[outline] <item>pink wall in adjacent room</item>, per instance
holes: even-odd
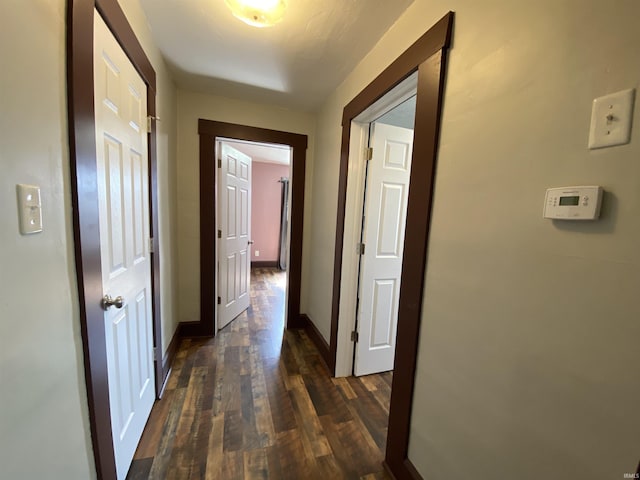
[[[282,177],[289,177],[289,165],[266,163],[254,161],[252,165],[252,190],[251,235],[254,242],[252,250],[252,261],[278,261],[280,234],[281,197],[282,185],[278,181]],[[260,251],[260,257],[255,256],[256,251]]]

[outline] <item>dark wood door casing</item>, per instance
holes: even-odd
[[[408,458],[408,449],[413,395],[424,289],[424,279],[439,134],[446,67],[446,55],[451,42],[454,13],[449,12],[403,53],[350,102],[345,107],[343,112],[335,245],[334,272],[330,342],[330,369],[335,372],[336,362],[344,230],[351,123],[356,117],[414,72],[418,71],[414,141],[405,234],[404,257],[402,267],[395,360],[390,409],[385,467],[398,480],[421,478]]]
[[[300,318],[300,300],[302,261],[302,250],[306,156],[308,141],[307,135],[210,120],[200,119],[198,124],[200,160],[200,242],[201,316],[199,321],[181,323],[181,336],[215,336],[215,310],[217,306],[217,299],[213,296],[216,289],[216,213],[217,209],[216,200],[217,168],[215,154],[215,143],[217,138],[289,145],[292,149],[292,171],[290,255],[286,328],[300,328],[305,324]]]
[[[117,0],[67,0],[67,91],[71,182],[75,257],[79,297],[79,311],[91,434],[97,477],[103,480],[116,480],[116,470],[111,428],[104,318],[100,303],[103,294],[100,249],[95,128],[93,53],[94,37],[93,25],[95,9],[99,12],[147,86],[147,111],[149,116],[156,116],[156,77],[155,72]],[[159,252],[157,161],[155,121],[148,136],[150,232],[153,239],[153,252]],[[152,300],[154,345],[161,351],[160,268],[159,253],[152,253]],[[161,355],[155,357],[156,394],[160,391],[164,375]]]

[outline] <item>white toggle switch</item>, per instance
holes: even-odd
[[[593,101],[592,114],[589,141],[589,148],[594,149],[629,143],[631,135],[631,131],[633,108],[635,93],[635,89],[629,89],[598,98]]]
[[[20,233],[24,235],[42,232],[42,217],[41,206],[40,187],[31,185],[19,184],[17,186],[18,204],[20,224]]]

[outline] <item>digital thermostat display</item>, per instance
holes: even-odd
[[[559,201],[559,205],[562,206],[575,206],[579,205],[580,196],[565,196],[564,197],[560,197]]]
[[[573,186],[569,187],[550,188],[546,191],[543,215],[546,218],[561,220],[593,220],[599,218],[603,192],[602,186]]]

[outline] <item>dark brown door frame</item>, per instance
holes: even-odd
[[[446,54],[450,44],[454,13],[450,11],[399,57],[351,101],[344,109],[342,123],[342,134],[337,224],[336,230],[330,346],[330,369],[335,372],[337,343],[347,179],[351,123],[356,117],[411,74],[418,70],[418,79],[413,151],[407,214],[400,294],[394,373],[392,387],[385,466],[398,480],[421,478],[408,458],[408,446],[422,304],[434,180],[446,65]]]
[[[67,0],[67,78],[68,118],[75,253],[79,298],[80,321],[92,442],[98,479],[106,480],[117,479],[111,429],[104,318],[100,303],[103,294],[100,254],[95,128],[93,56],[94,34],[94,7],[99,12],[147,86],[147,113],[154,118],[156,114],[156,76],[153,68],[116,0]],[[160,392],[167,372],[163,372],[161,347],[160,276],[159,254],[153,252],[151,265],[153,324],[153,339],[158,352],[155,356],[156,393]],[[154,252],[159,252],[156,143],[155,122],[152,122],[152,132],[148,135],[150,228]]]
[[[304,198],[306,155],[308,140],[306,135],[209,120],[200,119],[198,125],[200,147],[200,240],[201,316],[200,321],[181,323],[181,336],[215,336],[215,311],[217,304],[214,294],[216,287],[216,267],[215,263],[216,251],[216,196],[217,174],[215,151],[216,138],[222,138],[247,141],[288,145],[292,148],[292,176],[290,254],[286,328],[298,328],[304,325],[300,318],[300,301],[304,207]]]

